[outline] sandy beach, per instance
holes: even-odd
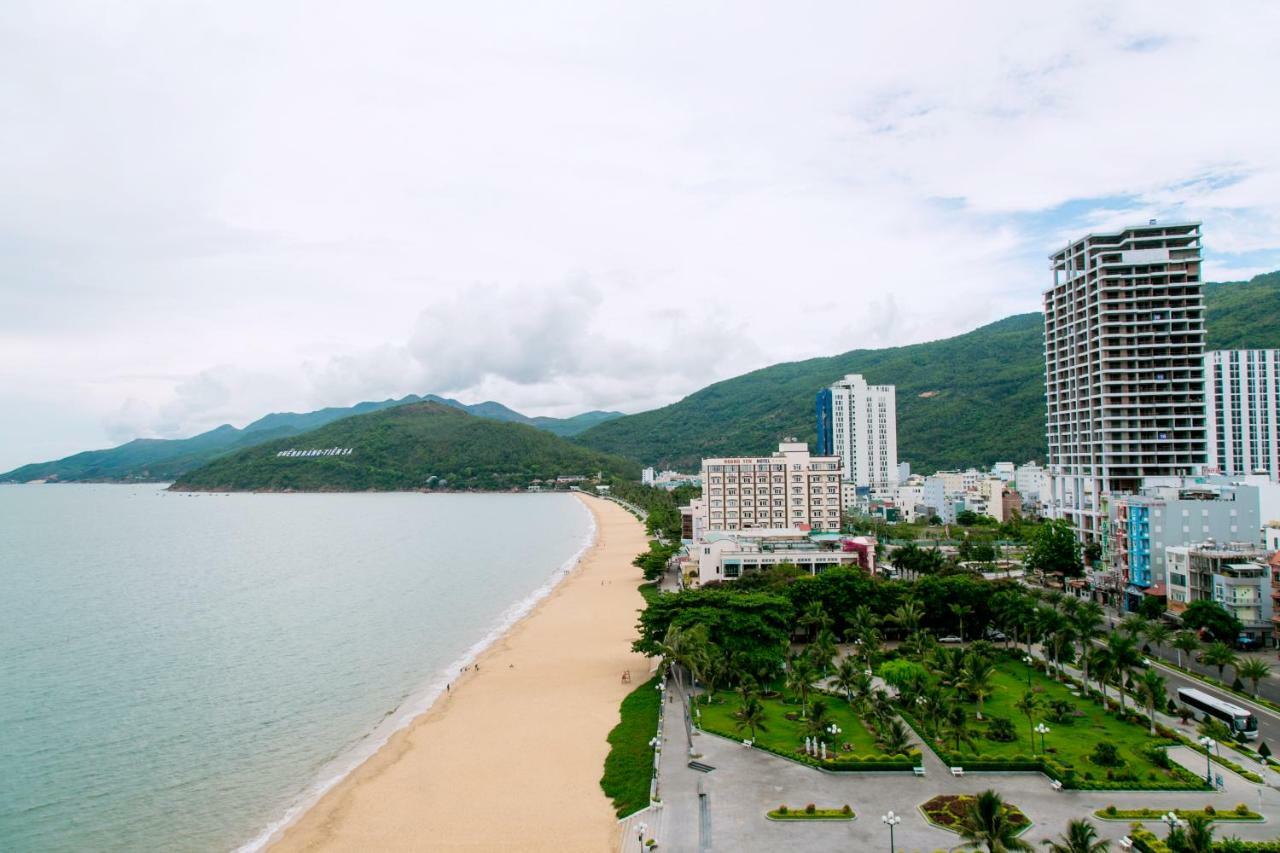
[[[596,517],[597,540],[574,571],[524,619],[479,658],[476,666],[453,682],[449,693],[319,801],[270,848],[274,851],[506,851],[609,851],[616,844],[617,824],[610,804],[599,787],[609,730],[617,723],[619,702],[634,685],[621,684],[621,674],[629,668],[638,682],[649,671],[646,659],[630,651],[638,609],[644,605],[636,586],[643,579],[630,560],[647,545],[642,524],[620,507],[608,501],[580,497]]]

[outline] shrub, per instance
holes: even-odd
[[[1243,816],[1248,815],[1250,811],[1247,805],[1243,803],[1239,803],[1241,804],[1237,804],[1234,810],[1236,814]]]
[[[809,815],[813,815],[816,811],[816,807],[814,803],[810,803],[805,806],[805,813]]]
[[[784,804],[779,806],[776,812],[781,815],[785,815],[789,813],[788,807]]]
[[[1101,741],[1096,744],[1091,756],[1091,760],[1098,765],[1106,767],[1116,767],[1121,766],[1124,762],[1120,759],[1116,745],[1107,741]],[[1107,778],[1111,778],[1110,772]]]
[[[1108,816],[1113,816],[1118,812],[1117,807],[1113,804],[1106,806],[1106,812]]]
[[[852,810],[850,804],[844,804],[841,809],[842,814],[847,815],[852,815]]]
[[[1203,810],[1206,815],[1212,815],[1216,814],[1216,809],[1211,805],[1206,805]]]
[[[986,737],[994,741],[1003,742],[1010,742],[1016,739],[1015,729],[1013,723],[1010,719],[1001,717],[991,717],[986,733]]]

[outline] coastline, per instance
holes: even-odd
[[[549,591],[475,657],[475,663],[422,713],[392,734],[374,754],[334,784],[312,806],[266,840],[272,851],[387,850],[609,850],[616,844],[617,824],[611,805],[599,787],[609,730],[616,724],[619,702],[635,686],[621,683],[621,673],[629,668],[635,678],[648,671],[646,658],[629,651],[637,613],[644,603],[637,589],[642,577],[630,560],[646,547],[646,533],[633,515],[610,501],[578,496],[595,521],[595,540]]]

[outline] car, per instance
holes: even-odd
[[[938,639],[940,643],[952,644],[961,643],[963,642],[962,638],[956,635],[947,635]]]
[[[988,629],[985,635],[988,640],[996,642],[1002,642],[1007,639],[1006,635],[1001,631],[996,629]]]

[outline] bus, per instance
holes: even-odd
[[[1224,701],[1204,692],[1189,688],[1178,688],[1177,695],[1181,704],[1205,717],[1212,717],[1221,721],[1231,728],[1233,732],[1241,732],[1246,739],[1256,739],[1258,735],[1258,725],[1256,717],[1247,709]]]

